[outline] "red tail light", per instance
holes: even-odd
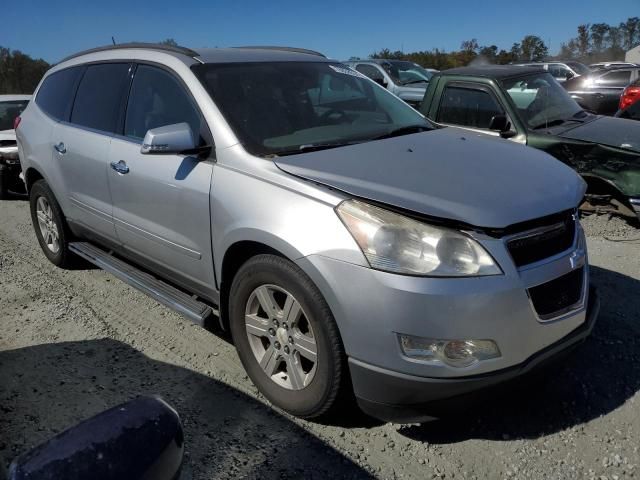
[[[620,99],[619,109],[624,109],[628,107],[640,99],[640,86],[628,86],[624,91]]]
[[[15,131],[18,127],[21,121],[21,117],[19,116],[17,116],[14,120],[13,127]]]

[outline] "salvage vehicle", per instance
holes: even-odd
[[[524,374],[581,342],[592,330],[598,311],[598,298],[590,288],[585,236],[575,211],[585,192],[585,182],[571,169],[541,151],[452,128],[436,128],[418,112],[356,70],[309,51],[282,47],[201,49],[143,44],[123,44],[82,52],[60,62],[45,75],[18,126],[17,135],[36,237],[47,259],[61,267],[72,266],[77,254],[203,326],[215,318],[230,332],[241,361],[255,386],[276,406],[298,417],[314,418],[336,412],[354,395],[363,411],[387,421],[420,421],[432,418],[433,405]]]
[[[591,74],[592,72],[587,66],[577,61],[570,60],[563,62],[538,62],[515,64],[520,66],[537,67],[546,70],[561,84],[571,79]]]
[[[15,121],[26,107],[31,97],[30,95],[0,95],[0,199],[6,199],[12,192],[22,193],[24,190],[24,185],[20,177],[21,170],[18,155],[18,151],[14,129],[14,125]]]
[[[594,115],[584,111],[553,78],[548,72],[536,68],[511,66],[478,66],[447,70],[433,77],[420,110],[428,118],[440,125],[457,126],[473,131],[504,138],[545,151],[578,171],[588,183],[587,200],[626,215],[640,217],[640,124],[622,119]]]
[[[369,60],[349,61],[344,63],[373,80],[415,108],[419,106],[424,96],[424,93],[430,79],[433,75],[435,71],[429,71],[419,65],[409,61],[380,59],[367,59]]]
[[[640,67],[628,67],[626,68],[616,68],[598,71],[590,75],[584,77],[573,79],[565,84],[565,88],[576,102],[583,108],[597,114],[607,115],[611,115],[615,114],[618,108],[622,93],[629,84],[640,78]]]

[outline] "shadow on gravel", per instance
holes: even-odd
[[[537,438],[579,425],[611,412],[621,406],[640,389],[640,281],[618,273],[597,267],[591,267],[592,282],[597,286],[601,301],[601,311],[592,335],[565,358],[536,374],[502,386],[479,406],[469,405],[469,410],[452,417],[421,425],[401,428],[400,433],[411,439],[437,444],[454,443],[472,439],[508,440],[522,438]]]
[[[80,421],[115,405],[143,394],[160,394],[179,411],[183,421],[186,439],[186,465],[192,469],[193,478],[371,478],[367,472],[335,450],[288,419],[254,399],[214,379],[180,367],[151,359],[126,344],[109,339],[48,344],[0,352],[0,470],[3,462],[8,464],[15,456]]]

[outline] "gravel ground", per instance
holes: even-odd
[[[595,215],[585,219],[594,281],[602,298],[601,316],[592,336],[567,358],[552,369],[504,388],[488,405],[460,412],[455,418],[419,425],[383,424],[348,412],[331,426],[294,419],[269,407],[247,378],[231,344],[223,337],[203,330],[98,269],[66,271],[55,268],[44,257],[35,241],[26,201],[0,201],[0,467],[21,452],[85,418],[141,394],[161,394],[180,411],[185,427],[188,464],[194,479],[223,478],[577,478],[615,479],[640,476],[640,396],[640,231],[619,219]]]

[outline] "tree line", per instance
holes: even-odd
[[[624,60],[625,52],[640,44],[640,17],[631,17],[617,25],[602,23],[578,25],[577,36],[562,44],[558,56],[550,56],[548,47],[540,37],[535,35],[527,35],[519,42],[515,43],[508,49],[502,49],[495,45],[480,46],[476,38],[462,42],[459,50],[448,52],[439,48],[406,53],[399,50],[395,51],[385,48],[371,53],[368,58],[379,58],[408,60],[424,66],[441,70],[468,65],[473,62],[480,62],[496,64],[503,64],[561,59],[568,60],[577,60],[587,64],[601,61]],[[357,56],[350,60],[359,60]]]
[[[33,92],[44,74],[50,67],[48,63],[42,59],[34,59],[18,50],[13,50],[0,46],[0,94],[29,94]]]
[[[480,46],[476,38],[462,42],[459,50],[447,52],[438,48],[407,53],[385,48],[370,54],[368,58],[381,58],[409,60],[424,66],[442,70],[455,67],[468,65],[473,62],[481,62],[501,64],[559,59],[580,61],[584,63],[624,59],[625,52],[640,44],[640,17],[631,17],[617,25],[610,25],[606,23],[583,24],[577,27],[577,35],[561,45],[559,53],[556,57],[549,56],[549,48],[539,36],[527,35],[519,42],[515,43],[507,50],[494,45]],[[42,59],[35,59],[25,53],[0,46],[0,94],[23,93],[32,93],[42,77],[51,65]],[[159,43],[176,46],[177,42],[170,37]],[[360,58],[352,57],[354,61]]]

